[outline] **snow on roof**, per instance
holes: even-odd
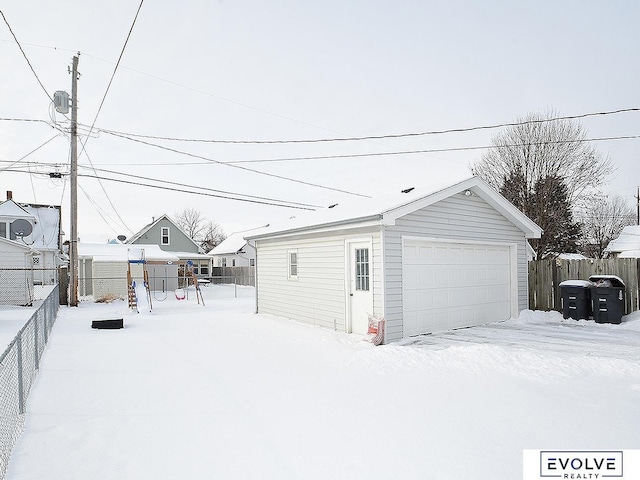
[[[131,245],[111,244],[78,243],[78,255],[80,258],[85,257],[91,257],[94,261],[103,262],[111,261],[118,262],[128,262],[130,257],[130,250],[135,259],[139,258],[139,251],[144,249],[144,258],[148,261],[171,261],[176,262],[181,259],[172,252],[166,252],[160,249],[159,245],[137,245],[133,248]]]
[[[398,192],[382,194],[372,194],[372,198],[361,198],[311,212],[302,213],[292,217],[287,221],[267,227],[257,232],[244,237],[248,239],[327,226],[328,227],[342,224],[368,221],[391,224],[399,217],[458,193],[469,191],[469,194],[481,197],[526,232],[528,238],[540,238],[541,230],[538,226],[499,194],[477,177],[472,177],[454,184],[433,183],[426,187],[411,188]]]
[[[24,209],[34,217],[36,222],[33,227],[33,231],[30,236],[33,242],[33,247],[37,249],[44,250],[51,249],[56,250],[60,249],[59,243],[60,225],[60,212],[59,208],[46,206],[25,206]]]
[[[567,260],[582,260],[587,259],[589,258],[579,253],[560,253],[556,258]]]
[[[640,260],[640,249],[635,249],[637,250],[626,250],[622,252],[618,255],[618,258],[639,258]]]
[[[28,212],[13,200],[10,199],[0,203],[0,216],[6,217],[25,218],[25,217],[35,219],[32,214]]]
[[[640,250],[640,226],[634,225],[624,227],[618,238],[611,241],[606,248],[604,252],[615,253],[633,250]]]
[[[219,255],[236,254],[240,250],[247,244],[247,240],[244,239],[244,233],[238,232],[230,235],[222,242],[218,245],[208,252],[208,255]]]

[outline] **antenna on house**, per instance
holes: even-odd
[[[416,187],[412,187],[402,190],[401,189],[401,193],[408,193],[412,191]]]
[[[32,233],[33,229],[32,224],[28,221],[24,219],[15,219],[10,225],[10,232],[17,237],[23,237],[28,236]]]

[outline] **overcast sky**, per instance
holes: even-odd
[[[227,162],[487,146],[497,130],[342,142],[255,144],[201,143],[136,137],[147,145],[104,132],[195,139],[247,141],[316,139],[390,135],[508,123],[528,113],[554,110],[560,115],[575,115],[640,107],[640,3],[631,1],[408,1],[402,2],[362,1],[144,1],[106,97],[106,90],[139,6],[139,0],[101,2],[64,0],[5,2],[1,9],[37,75],[32,70],[4,21],[0,21],[0,119],[0,199],[10,189],[17,202],[63,205],[64,229],[69,233],[69,139],[51,126],[53,118],[63,130],[69,122],[62,114],[51,115],[49,92],[72,89],[68,68],[79,51],[78,103],[82,153],[79,159],[79,233],[81,241],[104,242],[121,234],[130,236],[159,216],[195,207],[229,234],[297,214],[300,208],[322,207],[377,192],[450,183],[470,176],[469,165],[480,157],[482,150],[458,150],[403,155],[221,164]],[[604,190],[623,195],[632,206],[640,178],[640,139],[597,141],[593,144],[618,167]],[[640,135],[640,111],[582,118],[589,138]],[[249,199],[242,201],[178,192],[194,187],[208,194]],[[6,119],[45,120],[41,122],[20,122]],[[286,202],[296,208],[267,205]],[[164,189],[141,186],[150,182]],[[101,182],[83,175],[103,177]]]

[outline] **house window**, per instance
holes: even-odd
[[[170,245],[169,227],[161,227],[161,245]]]
[[[236,265],[236,259],[232,259],[232,266],[235,267]]]
[[[199,268],[197,264],[194,264],[192,269],[193,273],[193,274],[198,275],[199,273]]]
[[[220,259],[220,266],[222,267],[226,267],[226,257],[222,257],[224,258]]]
[[[255,259],[251,258],[250,261],[250,266],[253,267],[255,266]]]
[[[368,256],[369,250],[368,248],[359,248],[355,250],[355,270],[356,290],[361,291],[369,291],[369,260]]]
[[[209,275],[208,264],[202,264],[200,267],[200,274],[203,275]]]
[[[0,237],[3,238],[7,238],[7,234],[6,236],[7,230],[6,223],[0,223]]]
[[[38,256],[34,257],[33,258],[33,265],[39,265],[40,263],[40,257],[36,257]]]
[[[297,279],[298,275],[298,265],[297,250],[288,251],[288,278],[293,279]]]

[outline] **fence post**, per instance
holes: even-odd
[[[22,336],[19,332],[16,338],[17,354],[17,364],[18,386],[18,391],[19,413],[23,414],[25,413],[24,404],[24,396],[23,373],[22,350]]]
[[[234,277],[234,298],[237,298],[237,277]]]

